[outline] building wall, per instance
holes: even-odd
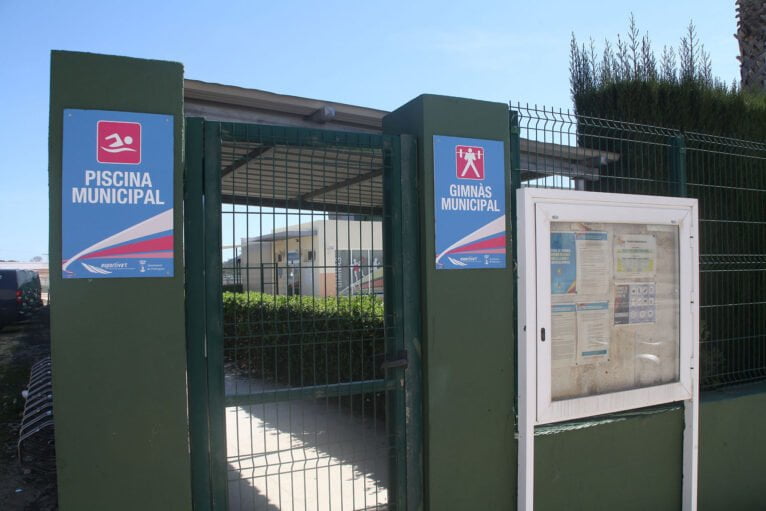
[[[324,293],[328,296],[335,296],[338,292],[338,287],[343,288],[346,283],[353,278],[352,268],[354,251],[366,252],[383,251],[382,236],[382,221],[334,220],[326,221],[323,227],[324,244],[325,248],[321,265],[326,267],[323,271],[322,282],[325,286]],[[368,265],[372,264],[371,256],[364,256],[368,259]],[[343,275],[338,275],[338,271],[343,272]]]
[[[382,251],[382,223],[378,221],[336,220],[324,220],[281,228],[276,233],[288,231],[315,231],[316,235],[268,242],[243,243],[243,251],[241,259],[243,290],[261,291],[261,266],[271,269],[271,265],[276,265],[282,270],[276,286],[265,284],[262,291],[271,294],[287,294],[289,271],[287,265],[287,252],[300,252],[300,264],[293,267],[294,277],[300,281],[301,295],[336,296],[338,287],[337,258],[341,251]],[[351,264],[347,262],[341,270],[349,271]],[[309,261],[309,252],[313,252],[313,257]],[[277,260],[281,253],[282,261]]]
[[[244,291],[249,291],[262,292],[270,294],[276,294],[276,284],[277,280],[273,266],[275,263],[274,249],[274,244],[270,242],[256,242],[254,243],[244,243],[242,252],[240,258],[241,281]]]

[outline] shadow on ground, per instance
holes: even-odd
[[[385,421],[362,415],[360,402],[353,409],[348,398],[337,398],[298,400],[231,408],[226,410],[230,509],[256,509],[289,511],[308,509],[320,511],[386,509],[389,454]],[[227,374],[227,395],[259,392],[274,389],[256,380]]]

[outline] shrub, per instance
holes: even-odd
[[[243,286],[240,282],[240,284],[224,284],[222,287],[222,291],[225,293],[229,292],[232,293],[239,293],[243,292]]]
[[[570,86],[576,114],[659,126],[686,131],[693,131],[722,136],[761,140],[766,137],[766,94],[744,92],[736,81],[730,85],[713,76],[710,56],[699,39],[694,24],[690,23],[677,48],[665,46],[657,58],[648,34],[641,35],[632,14],[626,36],[617,35],[616,44],[606,40],[600,57],[594,43],[579,45],[573,33],[570,45]]]
[[[277,296],[253,292],[240,293],[228,293],[223,294],[225,362],[236,366],[243,373],[268,383],[292,386],[321,385],[383,378],[383,372],[380,367],[385,355],[383,304],[379,298],[369,296],[351,297]]]

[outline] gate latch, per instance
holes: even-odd
[[[408,368],[408,359],[406,350],[402,350],[397,353],[391,358],[384,361],[381,365],[381,369],[385,370],[397,368]]]

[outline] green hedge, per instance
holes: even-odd
[[[242,293],[228,293],[223,294],[225,361],[250,376],[269,383],[294,386],[320,385],[383,378],[383,372],[380,368],[385,353],[383,307],[381,299],[369,296],[350,297],[276,296],[254,292]]]
[[[655,52],[648,34],[642,35],[632,14],[627,33],[618,36],[616,41],[606,40],[600,54],[593,40],[588,44],[579,44],[573,33],[570,45],[570,87],[576,113],[580,115],[659,126],[685,131],[692,131],[721,136],[758,140],[766,139],[766,95],[762,92],[744,92],[736,81],[730,85],[712,75],[712,61],[691,22],[675,47],[665,46],[659,55]]]
[[[624,82],[608,83],[579,92],[573,97],[577,114],[659,126],[686,131],[695,131],[713,135],[758,140],[766,139],[766,97],[708,86],[704,82],[694,81],[679,83],[656,81],[629,80]]]

